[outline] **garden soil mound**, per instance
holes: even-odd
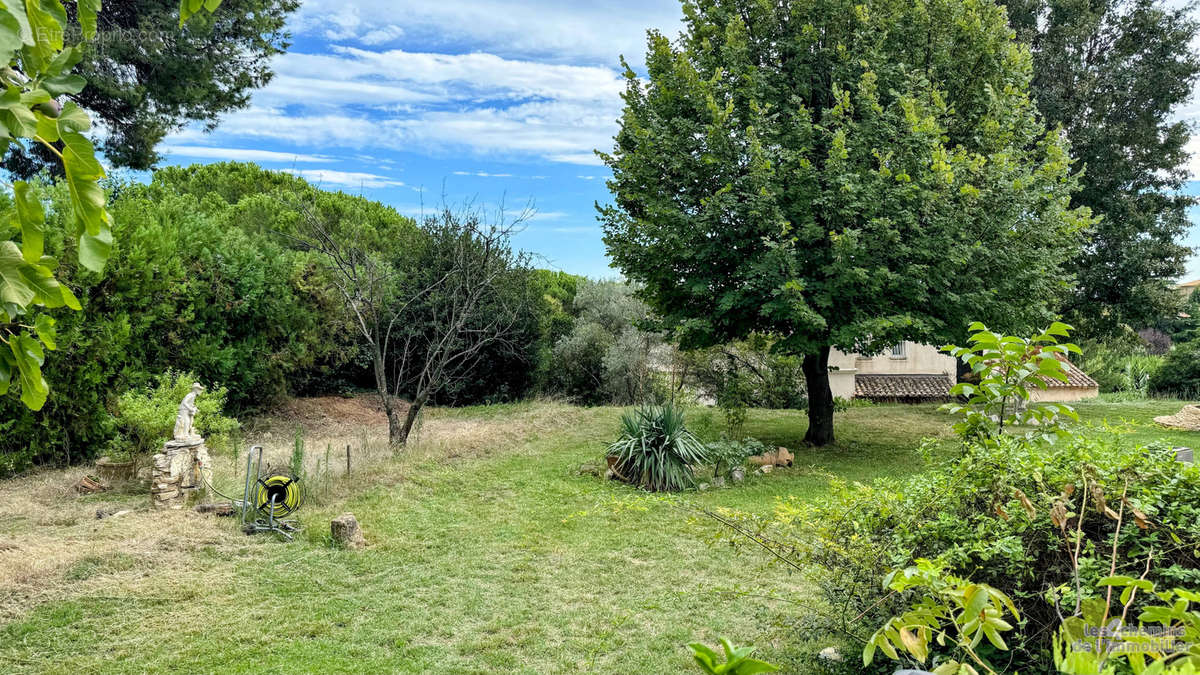
[[[1155,417],[1154,421],[1159,424],[1171,428],[1193,431],[1200,431],[1200,406],[1194,405],[1185,405],[1180,412],[1173,415]]]
[[[386,424],[387,420],[377,399],[372,395],[358,395],[351,397],[331,396],[290,399],[274,416],[280,421],[290,422],[316,426],[333,422],[365,425]]]

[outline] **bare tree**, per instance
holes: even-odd
[[[507,218],[502,206],[490,220],[482,209],[469,204],[457,209],[445,207],[424,219],[408,246],[371,246],[376,236],[358,236],[354,227],[347,228],[308,205],[301,205],[296,234],[285,235],[303,248],[318,253],[328,272],[325,276],[341,298],[371,358],[375,386],[389,422],[389,441],[394,445],[404,445],[423,407],[450,383],[474,375],[489,347],[516,348],[514,327],[531,308],[529,255],[512,250],[511,237],[533,213],[527,208],[514,218]],[[401,401],[405,394],[412,396],[405,415]]]

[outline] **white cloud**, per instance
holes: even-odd
[[[1185,151],[1189,153],[1189,159],[1186,167],[1191,180],[1200,180],[1200,135],[1193,135],[1185,147]]]
[[[460,153],[519,159],[539,158],[557,162],[591,165],[600,164],[592,149],[609,147],[622,104],[620,95],[625,83],[620,73],[608,68],[538,63],[477,53],[455,55],[341,48],[332,54],[287,53],[276,60],[277,77],[254,97],[253,108],[228,115],[220,127],[220,135],[261,142],[268,139],[302,148],[385,149],[440,154]],[[201,142],[201,132],[193,128],[170,137],[175,145]]]
[[[317,155],[250,149],[202,146],[168,145],[160,148],[161,152],[168,156],[218,159],[230,161],[316,163],[333,161],[333,158]]]
[[[388,25],[381,28],[371,30],[364,34],[359,40],[362,44],[373,45],[385,44],[396,40],[404,35],[404,30],[400,26],[394,25]]]
[[[538,211],[534,211],[532,215],[526,220],[531,221],[537,221],[560,220],[570,215],[569,213],[561,211],[548,211],[544,212]]]
[[[299,34],[319,34],[334,40],[355,41],[365,44],[380,39],[379,32],[403,25],[405,41],[437,51],[462,51],[462,46],[510,57],[529,57],[566,62],[584,62],[616,67],[621,53],[637,65],[644,59],[646,29],[657,28],[672,36],[680,30],[682,12],[678,0],[610,0],[606,2],[565,2],[555,0],[305,0],[291,26]],[[388,23],[380,27],[380,19]]]
[[[453,175],[483,177],[498,177],[502,178],[507,177],[513,177],[513,174],[509,173],[493,173],[478,171],[474,172],[468,171],[452,171]]]
[[[319,169],[304,170],[284,169],[283,172],[299,176],[320,187],[335,186],[354,188],[404,187],[405,183],[380,175],[361,172],[349,172]]]

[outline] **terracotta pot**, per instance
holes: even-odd
[[[628,483],[629,480],[617,466],[618,458],[614,456],[606,456],[608,467],[618,479]]]
[[[132,460],[128,461],[114,461],[107,457],[103,457],[96,461],[95,466],[98,474],[100,478],[111,483],[112,482],[128,480],[134,477],[135,464]]]

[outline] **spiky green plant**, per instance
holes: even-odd
[[[616,458],[615,469],[629,481],[652,491],[677,491],[694,485],[693,467],[707,464],[707,448],[686,428],[682,410],[670,404],[659,406],[645,406],[622,415],[622,436],[608,447],[607,455]]]

